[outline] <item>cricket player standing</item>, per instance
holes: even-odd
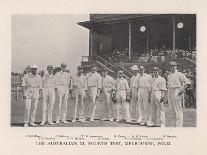
[[[118,74],[118,78],[114,83],[114,88],[116,92],[117,101],[116,105],[117,115],[117,120],[115,121],[119,122],[121,119],[121,111],[119,110],[123,109],[125,113],[125,118],[126,122],[130,122],[129,104],[130,103],[126,102],[126,98],[127,92],[130,92],[129,87],[127,80],[123,78],[123,71],[119,71]]]
[[[173,61],[171,62],[170,63],[170,72],[168,76],[168,101],[169,107],[171,110],[171,112],[175,113],[176,121],[176,127],[182,127],[183,125],[183,113],[181,103],[181,97],[184,93],[187,86],[191,84],[190,82],[183,73],[177,71],[177,63]]]
[[[136,121],[141,122],[141,120],[140,107],[138,103],[138,93],[137,82],[139,75],[139,69],[137,65],[133,65],[131,68],[132,71],[134,75],[131,77],[130,82],[130,86],[131,98],[132,96],[131,101],[131,111],[130,109],[131,113],[131,121]]]
[[[77,116],[77,109],[79,101],[80,101],[81,107],[80,111],[79,112],[79,121],[84,122],[85,122],[84,110],[84,106],[85,108],[83,101],[84,103],[85,92],[87,89],[87,82],[86,77],[83,73],[82,75],[83,69],[81,66],[78,66],[77,69],[78,72],[77,73],[72,79],[73,91],[73,93],[75,97],[75,99],[74,114],[72,122],[76,122]]]
[[[25,100],[25,106],[24,123],[24,127],[28,127],[29,121],[31,126],[35,127],[37,126],[35,123],[36,112],[39,96],[42,92],[42,83],[41,78],[37,73],[37,68],[38,68],[36,64],[30,66],[30,73],[26,74],[23,78],[22,82],[23,92],[24,96],[23,97]],[[30,112],[31,110],[31,114]]]
[[[107,70],[105,69],[103,69],[102,72],[102,76],[101,83],[102,89],[105,105],[106,113],[106,117],[101,120],[105,120],[103,121],[110,119],[108,120],[113,121],[113,105],[111,99],[111,92],[113,88],[114,83],[114,79],[110,76],[107,74]]]
[[[90,100],[90,105],[89,109],[90,109],[89,111],[91,112],[90,121],[94,121],[96,106],[96,98],[99,97],[101,86],[101,75],[95,71],[97,70],[96,66],[92,66],[91,68],[91,72],[90,72],[86,75],[87,83],[88,92]]]
[[[60,123],[60,119],[63,123],[69,123],[67,120],[66,122],[67,105],[69,92],[69,88],[71,88],[71,77],[69,73],[67,71],[66,73],[67,65],[64,63],[62,63],[61,66],[61,71],[57,73],[56,72],[57,92],[59,97],[58,110],[57,114],[56,123],[58,124]]]
[[[40,125],[42,126],[44,125],[46,121],[46,117],[48,116],[48,124],[50,125],[54,125],[54,123],[52,121],[52,115],[53,107],[55,100],[55,90],[57,89],[56,82],[56,78],[54,74],[53,76],[53,66],[49,65],[47,67],[47,73],[42,77],[43,93],[43,109],[42,121]]]
[[[151,112],[151,126],[156,125],[158,125],[162,127],[165,127],[165,114],[162,100],[163,100],[164,95],[166,90],[166,80],[162,77],[159,74],[159,69],[158,67],[154,67],[153,70],[153,77],[151,81],[151,102],[150,106]]]
[[[137,81],[138,87],[138,103],[140,106],[142,116],[142,120],[140,124],[141,125],[145,125],[146,123],[149,127],[150,125],[150,109],[149,100],[150,88],[151,76],[145,73],[145,69],[144,66],[140,66],[140,75]]]

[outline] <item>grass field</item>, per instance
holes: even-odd
[[[99,119],[104,117],[104,104],[98,100],[97,105],[95,120],[94,122],[90,122],[88,121],[83,123],[79,122],[72,123],[66,124],[52,125],[55,127],[105,127],[143,127],[134,122],[135,123],[129,123],[121,122],[117,123],[117,122],[102,121]],[[16,96],[15,92],[12,92],[11,99],[11,126],[14,127],[21,127],[23,126],[24,114],[24,101],[22,98],[22,94],[20,93],[19,99],[20,100],[16,101]],[[184,114],[184,127],[196,127],[196,109],[189,108],[185,108],[184,110],[183,108]],[[166,116],[166,126],[168,127],[172,127],[175,125],[173,120],[174,120],[173,116],[169,114],[169,110],[167,106],[165,106]],[[75,100],[69,99],[68,104],[67,121],[71,121],[73,117],[73,113],[74,101]],[[42,100],[39,100],[38,109],[37,107],[36,123],[40,125],[42,114]],[[54,109],[53,114],[53,120],[55,120],[55,116],[57,108],[57,101],[55,101]],[[50,127],[52,126],[46,125],[43,127]],[[85,104],[89,103],[86,99]]]

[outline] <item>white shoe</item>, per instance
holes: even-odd
[[[69,122],[65,120],[62,120],[62,123],[68,124]]]
[[[52,122],[48,122],[49,125],[54,125],[56,124]]]
[[[57,119],[56,124],[59,124],[61,122],[58,120]]]
[[[147,123],[147,126],[151,127],[155,124],[151,123],[153,122],[147,121],[146,125]]]
[[[28,127],[28,123],[26,123],[25,122],[24,127]]]
[[[126,119],[127,124],[128,123],[131,122],[131,119]]]
[[[82,118],[78,120],[81,122],[86,122],[84,118]]]
[[[141,124],[142,121],[139,120],[135,121],[139,124]]]
[[[74,117],[72,121],[71,120],[72,123],[76,122],[76,119]]]
[[[143,121],[139,124],[142,126],[146,125],[145,124],[145,122]]]
[[[107,118],[103,118],[100,120],[105,121],[107,120]]]
[[[95,121],[93,120],[95,119],[90,119],[91,122]]]
[[[142,121],[142,119],[137,119],[137,123],[141,123]]]
[[[33,127],[37,127],[37,124],[33,123],[31,123],[29,124]]]
[[[118,119],[116,119],[116,122],[120,122],[120,120]]]
[[[164,128],[165,126],[165,124],[161,124],[161,126],[159,127]]]
[[[110,118],[109,121],[112,122],[113,122],[113,118]]]
[[[131,118],[131,121],[136,121],[136,119]]]
[[[42,126],[46,125],[45,124],[45,122],[43,122],[39,125]]]

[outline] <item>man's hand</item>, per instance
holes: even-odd
[[[98,99],[99,98],[101,89],[99,88],[97,91],[96,99],[97,98]]]
[[[55,92],[57,92],[57,88],[54,88]]]
[[[164,101],[164,97],[161,97],[160,99],[160,103],[163,103]]]
[[[151,103],[151,97],[149,97],[148,100],[149,103]]]
[[[39,91],[39,99],[38,97],[39,100],[43,98],[43,92],[41,88]]]
[[[97,99],[99,99],[100,95],[100,93],[97,93],[96,98]]]
[[[26,97],[27,96],[23,95],[23,99],[26,99]]]
[[[38,100],[42,99],[43,97],[42,93],[41,96],[40,94]]]
[[[185,90],[181,90],[178,94],[179,97],[183,95],[184,91]]]

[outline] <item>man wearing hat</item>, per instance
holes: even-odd
[[[137,97],[138,91],[137,84],[137,80],[139,76],[139,69],[137,65],[133,65],[131,68],[132,71],[134,75],[131,77],[130,82],[130,91],[132,96],[130,97],[132,97],[131,100],[131,107],[130,105],[131,111],[130,109],[131,113],[131,118],[132,122],[134,119],[135,121],[139,118],[140,120],[141,116],[142,115],[138,116],[139,114],[139,107],[137,103],[138,101],[138,95]]]
[[[103,69],[102,72],[101,86],[103,94],[104,101],[105,103],[106,117],[101,120],[105,120],[110,119],[108,120],[113,121],[113,105],[111,99],[111,92],[113,88],[114,83],[114,79],[110,76],[107,74],[107,70],[105,69]]]
[[[140,75],[137,81],[138,93],[138,103],[140,106],[142,116],[142,120],[140,125],[146,125],[144,124],[150,125],[150,106],[149,102],[150,86],[151,79],[152,77],[150,75],[145,73],[145,69],[144,66],[140,66]]]
[[[87,83],[88,92],[90,101],[89,112],[90,113],[91,113],[90,117],[90,121],[94,121],[96,106],[96,98],[99,96],[101,87],[101,76],[98,72],[97,74],[97,70],[96,66],[92,65],[91,67],[91,71],[86,75]]]
[[[36,64],[34,64],[30,66],[30,73],[24,75],[22,82],[23,92],[24,96],[23,97],[25,100],[25,106],[24,123],[24,127],[28,127],[29,122],[30,124],[30,125],[35,127],[37,126],[35,123],[36,112],[39,96],[40,92],[41,94],[42,84],[41,78],[37,73],[37,68],[38,68]]]
[[[177,63],[173,61],[171,62],[170,63],[170,72],[168,76],[168,101],[169,107],[171,111],[171,112],[175,113],[176,121],[175,120],[176,126],[177,127],[182,127],[183,125],[183,113],[181,103],[181,97],[185,91],[186,87],[191,84],[190,82],[183,73],[177,71]]]
[[[150,85],[151,93],[151,102],[150,106],[151,118],[151,125],[158,125],[162,127],[165,127],[165,114],[162,100],[163,100],[164,95],[166,90],[166,80],[162,77],[159,74],[159,69],[158,67],[154,67],[153,70],[153,77],[151,81],[151,87]]]
[[[43,113],[42,117],[42,121],[40,125],[42,126],[44,125],[46,121],[46,117],[48,116],[48,124],[50,125],[54,125],[54,123],[52,121],[52,115],[53,107],[55,100],[55,90],[57,89],[56,82],[56,78],[54,74],[53,73],[53,67],[52,65],[48,65],[47,68],[47,73],[42,77],[43,93],[43,110],[42,108]]]
[[[80,66],[78,66],[77,69],[77,73],[74,77],[73,75],[72,79],[73,93],[75,97],[75,100],[74,113],[72,122],[76,122],[77,118],[78,106],[79,100],[81,106],[79,110],[79,121],[84,122],[85,122],[84,110],[85,108],[84,102],[85,92],[87,89],[87,82],[86,77],[83,73],[83,68]]]
[[[126,102],[126,98],[127,92],[130,92],[129,87],[127,80],[123,78],[123,71],[119,70],[121,71],[118,71],[118,78],[114,83],[114,88],[116,92],[117,101],[116,105],[117,115],[117,120],[115,121],[119,122],[121,119],[121,109],[125,110],[124,111],[124,115],[125,115],[124,117],[126,121],[126,122],[130,122],[130,115],[129,108],[129,104],[130,103]]]
[[[68,123],[70,122],[66,121],[67,108],[67,104],[68,100],[69,90],[71,87],[71,78],[70,74],[66,71],[67,69],[67,65],[64,63],[62,63],[61,66],[61,71],[57,73],[56,74],[57,91],[59,98],[58,109],[56,119],[56,123],[59,124],[61,119],[62,123]]]

